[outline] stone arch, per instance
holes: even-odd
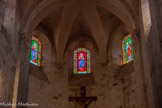
[[[53,2],[50,1],[46,3],[43,0],[42,2],[38,4],[38,6],[34,8],[31,12],[30,16],[28,15],[25,17],[23,17],[24,19],[22,23],[24,25],[25,25],[24,31],[25,30],[27,34],[31,32],[33,28],[34,29],[37,26],[40,21],[51,12],[55,10],[55,9],[63,6],[67,3],[66,2],[60,3],[60,4],[56,2],[57,3],[53,4],[54,0]],[[133,30],[135,28],[135,24],[136,24],[133,19],[128,9],[126,9],[126,7],[119,1],[113,1],[109,2],[106,1],[102,2],[96,2],[95,6],[96,5],[103,7],[107,9],[114,14],[120,18],[125,24],[127,26]],[[60,51],[59,49],[60,52],[57,51],[57,52],[60,57],[57,58],[61,60],[59,61],[63,61],[61,59],[63,56],[64,51]],[[103,53],[106,51],[106,47],[104,52],[104,49],[102,49]],[[64,50],[64,46],[67,44],[65,44],[62,49],[63,50]],[[121,10],[125,10],[123,11],[121,13]],[[37,12],[39,14],[34,14]],[[105,46],[107,45],[103,45],[101,46]],[[107,57],[102,58],[104,59]],[[67,40],[66,38],[65,40]],[[105,56],[104,54],[103,56]],[[29,18],[26,18],[27,17]],[[30,25],[31,24],[33,25]]]
[[[109,45],[108,52],[110,60],[114,65],[121,66],[122,64],[122,41],[124,37],[125,36],[130,33],[131,33],[122,23],[112,34],[109,41],[109,43],[108,47]]]
[[[149,0],[141,0],[141,5],[142,15],[143,25],[144,29],[145,41],[147,41],[148,37],[149,36],[152,24],[151,19],[150,11]]]
[[[113,1],[109,2],[105,1],[99,1],[94,4],[102,7],[103,7],[107,9],[111,12],[113,13],[121,19],[122,19],[123,22],[125,22],[125,24],[132,28],[133,27],[134,29],[135,25],[135,22],[133,21],[129,11],[124,6],[120,1]],[[35,15],[34,16],[35,12],[39,12],[40,15],[42,13],[40,12],[45,13],[43,17],[47,15],[49,12],[46,11],[48,10],[53,11],[55,7],[56,8],[61,7],[65,5],[66,2],[65,1],[60,3],[58,3],[55,1],[41,1],[43,2],[39,2],[38,6],[33,6],[36,7],[31,9],[34,9],[29,11],[31,12],[26,12],[29,14],[24,15],[22,22],[23,25],[27,25],[25,26],[25,30],[27,30],[31,31],[27,28],[31,28],[29,27],[30,21],[32,21],[39,15]],[[120,14],[121,10],[124,10],[123,14],[122,12],[123,15]],[[128,18],[131,20],[128,21],[126,17],[123,16],[127,16],[128,14]],[[129,23],[133,26],[131,26],[127,23]],[[38,22],[40,22],[39,20]],[[47,12],[44,12],[45,11]],[[127,20],[124,20],[125,19]]]
[[[25,26],[21,28],[23,28],[23,29],[27,34],[28,35],[32,32],[41,21],[49,14],[53,11],[54,11],[58,8],[64,7],[62,6],[64,5],[60,3],[60,4],[55,3],[57,4],[52,3],[56,1],[52,1],[46,2],[48,1],[44,1],[40,3],[39,4],[39,5],[31,11],[30,15],[25,15],[22,20],[22,26]],[[37,13],[39,14],[36,14]]]
[[[114,1],[109,2],[111,1],[107,2],[109,1],[99,2],[97,3],[99,4],[95,4],[106,9],[111,12],[121,20],[126,26],[132,30],[134,30],[136,28],[136,24],[134,24],[138,22],[135,22],[133,18],[132,17],[132,16],[128,10],[121,2],[117,0],[112,0]]]
[[[41,63],[40,67],[36,66],[35,66],[32,64],[30,64],[29,70],[29,74],[41,80],[49,82],[48,81],[48,72],[51,70],[48,70],[50,66],[51,60],[51,53],[52,51],[51,44],[46,35],[40,31],[35,30],[32,34],[32,36],[33,36],[40,40],[41,44]]]
[[[63,13],[63,17],[62,21],[60,25],[59,38],[58,43],[59,43],[58,46],[60,47],[58,51],[58,61],[62,61],[62,57],[63,58],[66,45],[67,42],[69,37],[70,31],[71,29],[78,12],[79,11],[81,11],[87,20],[89,26],[90,26],[94,39],[96,42],[99,48],[101,57],[102,58],[101,61],[102,62],[106,60],[106,49],[105,34],[103,30],[103,29],[99,16],[95,7],[96,6],[90,5],[91,8],[90,8],[86,6],[83,8],[75,9],[71,8],[65,9],[65,12]],[[67,15],[66,13],[74,14],[72,16],[68,16],[69,14]],[[68,28],[64,28],[64,25],[69,25]],[[88,12],[84,10],[89,10]],[[95,20],[90,20],[90,19],[94,19]],[[64,39],[61,38],[64,37]],[[60,32],[63,31],[65,32]],[[67,21],[68,19],[68,23]],[[82,12],[83,11],[85,12]]]
[[[90,36],[84,35],[80,35],[78,36],[68,40],[68,44],[66,48],[65,55],[66,62],[68,65],[68,71],[69,85],[72,86],[78,86],[93,85],[94,83],[93,74],[95,74],[95,66],[96,68],[95,64],[98,62],[101,62],[97,59],[101,58],[99,56],[99,50],[96,43],[92,37]],[[76,48],[85,48],[89,50],[90,51],[91,65],[91,73],[90,75],[84,74],[86,75],[82,75],[88,80],[89,80],[89,83],[88,83],[81,79],[83,78],[83,77],[77,76],[79,75],[74,75],[73,72],[73,61],[74,57],[73,59],[74,50],[78,49]],[[77,79],[80,79],[79,81],[75,80]]]
[[[53,37],[51,35],[43,26],[39,25],[38,25],[34,31],[36,32],[40,32],[45,35],[47,39],[46,38],[46,42],[48,40],[50,44],[52,49],[54,52],[54,56],[56,56],[56,48],[55,44],[56,46],[54,39],[53,41]],[[43,39],[43,41],[44,41],[44,40]]]
[[[100,62],[103,63],[107,63],[106,48],[106,41],[105,37],[106,38],[102,23],[98,12],[96,6],[92,5],[91,5],[86,8],[82,8],[82,11],[86,12],[83,14],[85,15],[88,22],[90,26],[92,33],[94,37],[94,41],[95,40],[97,45],[99,49],[100,55]],[[85,11],[88,10],[90,11]]]
[[[99,50],[97,45],[95,41],[92,37],[85,35],[80,35],[76,37],[72,37],[74,38],[68,40],[67,46],[65,50],[65,56],[64,57],[66,61],[68,60],[69,56],[70,53],[72,56],[73,51],[77,48],[81,47],[85,48],[84,47],[88,49],[90,49],[90,48],[94,50],[90,50],[92,53],[97,52],[94,54],[99,56]]]

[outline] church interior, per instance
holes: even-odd
[[[162,31],[162,0],[0,0],[0,108],[162,108],[162,35],[160,34]]]

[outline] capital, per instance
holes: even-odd
[[[140,35],[140,30],[136,29],[133,31],[133,36],[135,36],[139,37]]]
[[[29,39],[26,34],[25,32],[18,32],[19,37],[19,41],[20,45],[23,45],[28,48],[29,40]]]

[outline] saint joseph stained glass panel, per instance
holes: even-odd
[[[74,53],[74,62],[73,66],[74,64],[73,70],[74,74],[87,74],[91,73],[91,68],[90,57],[90,53],[88,49],[84,48],[79,48],[75,50]]]
[[[130,33],[129,35],[125,36],[122,42],[122,46],[123,58],[123,64],[125,64],[133,60],[133,53],[132,42],[132,38]]]
[[[40,66],[41,52],[41,43],[40,42],[36,37],[32,36],[31,48],[30,59],[30,63],[31,63],[37,66]]]

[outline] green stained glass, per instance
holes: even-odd
[[[32,36],[31,48],[30,59],[30,63],[31,63],[37,66],[40,66],[41,52],[41,43],[40,42],[36,37]]]
[[[123,64],[125,64],[133,60],[133,54],[132,41],[131,34],[130,34],[125,37],[124,38],[122,42],[122,46],[123,56]]]

